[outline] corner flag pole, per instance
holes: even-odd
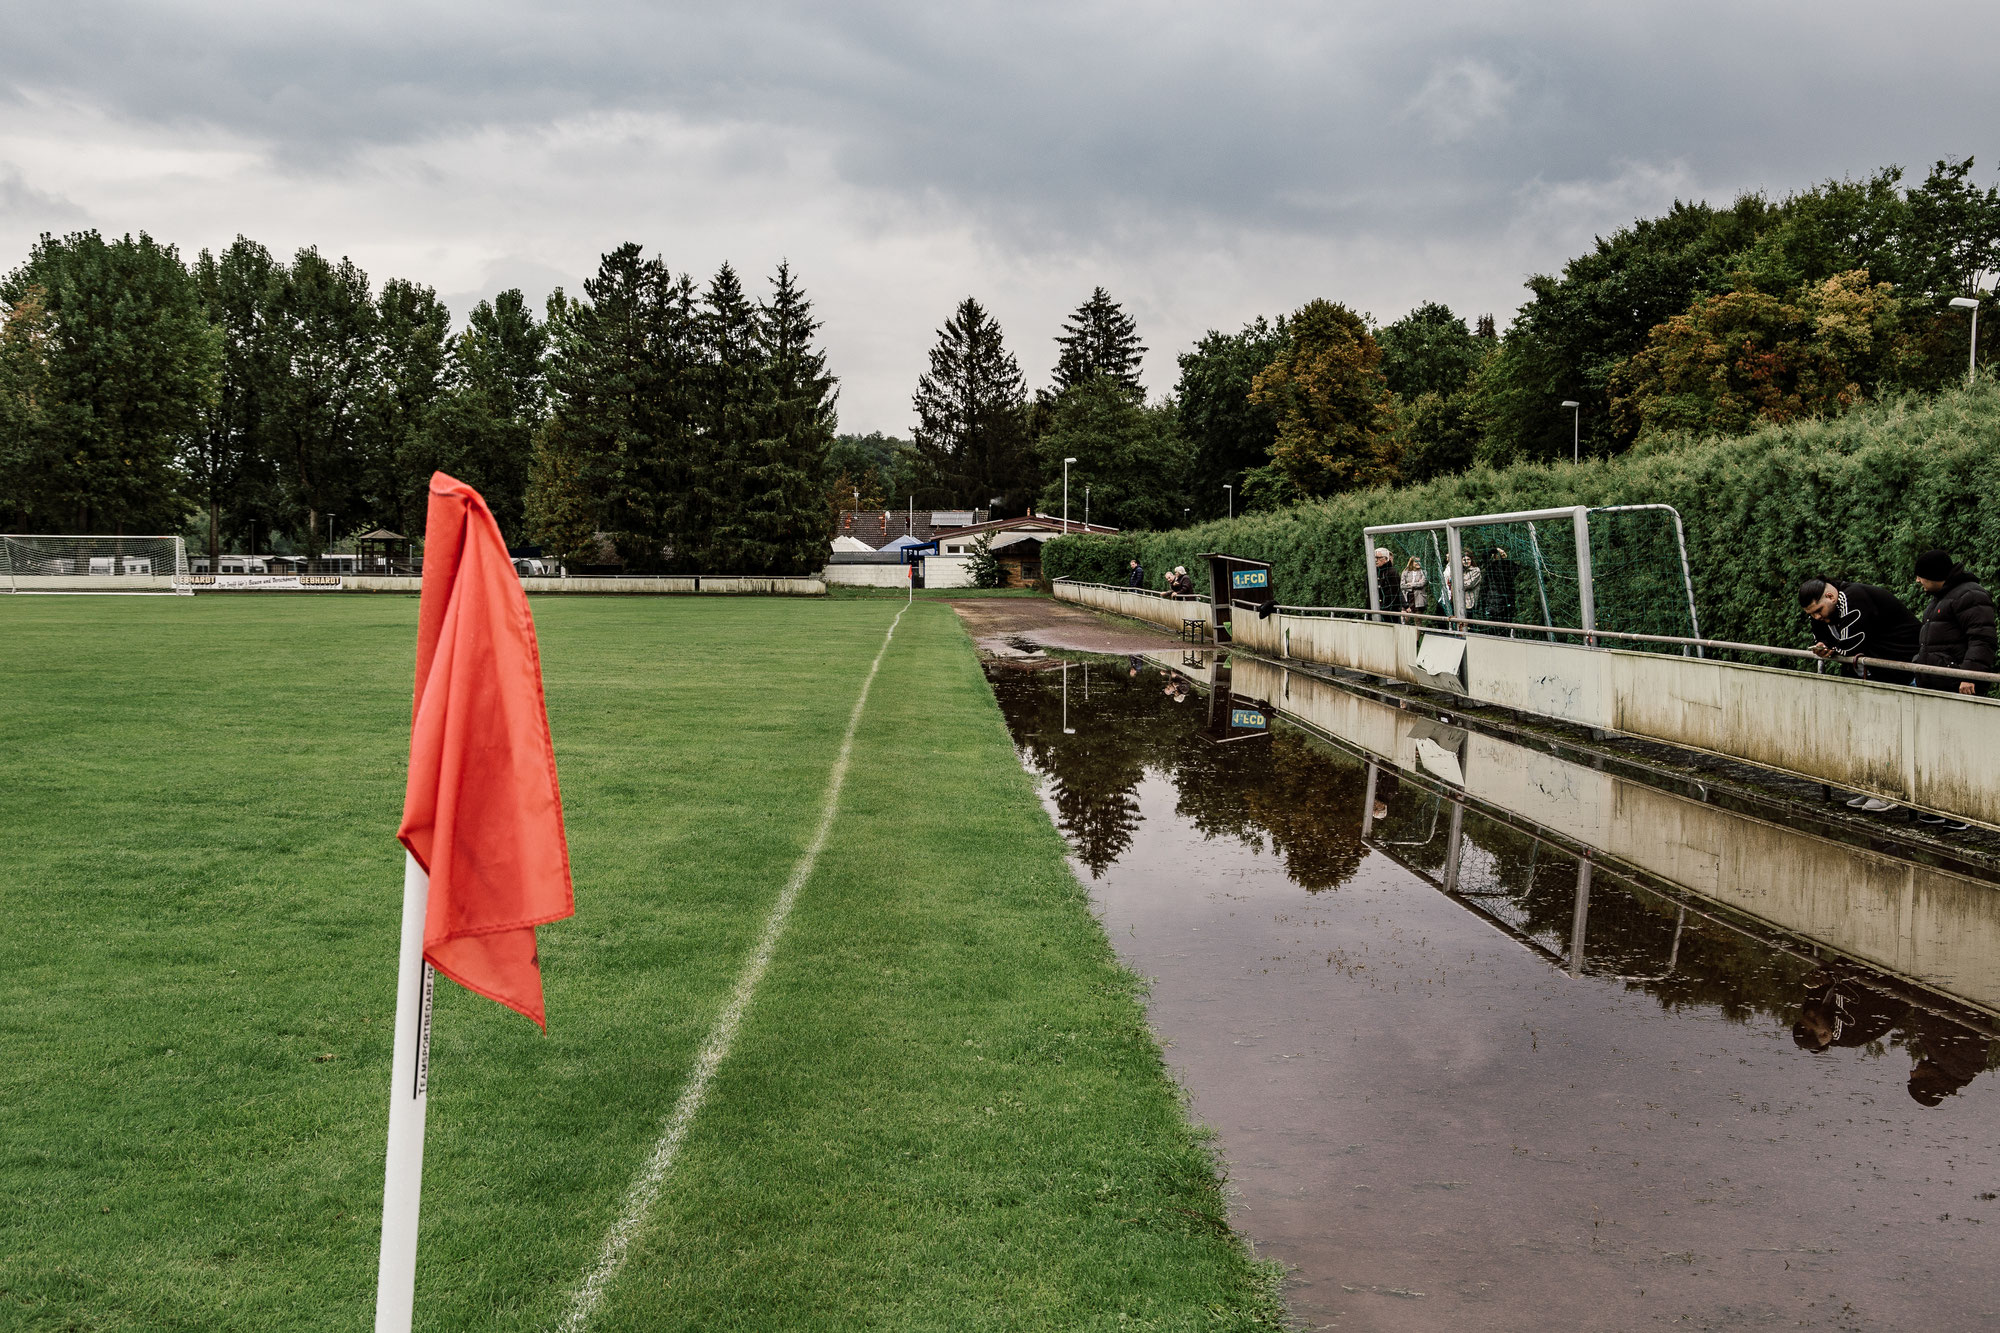
[[[393,1045],[392,1074],[375,1333],[408,1333],[412,1325],[427,1095],[427,1071],[434,972],[423,956],[429,877],[413,855],[407,852]]]

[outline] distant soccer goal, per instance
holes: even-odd
[[[183,538],[168,536],[121,536],[0,534],[0,592],[17,593],[138,594],[191,594]]]
[[[1428,614],[1453,615],[1461,594],[1468,618],[1513,624],[1688,638],[1701,637],[1680,515],[1670,505],[1646,504],[1603,507],[1579,507],[1455,518],[1435,522],[1377,526],[1366,529],[1364,556],[1372,565],[1376,549],[1389,549],[1397,575],[1396,588],[1414,588]],[[1675,652],[1689,651],[1683,647],[1628,643],[1620,646]],[[1381,589],[1370,569],[1371,606],[1379,606]]]

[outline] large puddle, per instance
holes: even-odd
[[[1202,1121],[1218,1130],[1242,1231],[1293,1272],[1293,1312],[1308,1326],[1387,1330],[1728,1328],[1973,1329],[2000,1322],[2000,1130],[2000,886],[1824,837],[1807,823],[1732,813],[1693,791],[1654,787],[1253,660],[1171,653],[1034,671],[996,661],[988,672],[1015,739],[1126,963],[1151,979],[1150,1018]]]

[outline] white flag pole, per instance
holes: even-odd
[[[427,1093],[427,1075],[433,972],[422,956],[429,878],[413,856],[407,853],[394,1034],[391,1091],[375,1330],[379,1333],[408,1333],[412,1325]]]

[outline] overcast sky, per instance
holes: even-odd
[[[704,278],[724,259],[757,281],[789,257],[816,302],[841,392],[842,429],[908,433],[910,395],[938,326],[967,294],[996,312],[1032,386],[1046,383],[1061,318],[1101,283],[1139,319],[1151,391],[1172,388],[1175,355],[1203,332],[1331,296],[1388,322],[1425,299],[1507,320],[1530,272],[1551,270],[1602,233],[1681,198],[1779,192],[1896,161],[1920,174],[1937,156],[1978,154],[1980,184],[2000,180],[2000,4],[1811,0],[1632,0],[1584,5],[1491,0],[1378,0],[1369,4],[742,3],[702,4],[345,1],[315,17],[267,3],[0,2],[0,266],[17,264],[42,230],[148,231],[190,255],[244,233],[286,254],[306,244],[436,288],[456,313],[506,287],[577,290],[604,250],[627,239]]]

